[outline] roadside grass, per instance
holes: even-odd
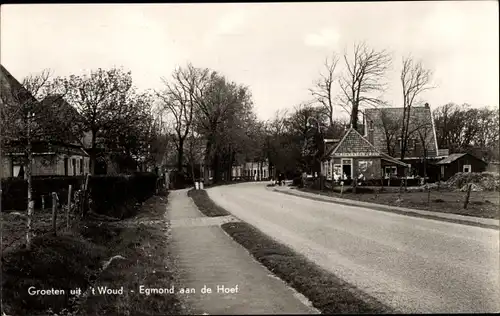
[[[394,313],[392,309],[361,292],[352,286],[310,261],[305,257],[297,253],[288,247],[277,242],[249,224],[242,222],[228,223],[222,225],[223,230],[227,232],[233,239],[244,247],[264,266],[310,300],[314,306],[324,314],[365,313],[373,314]]]
[[[487,191],[471,192],[469,205],[466,210],[463,208],[466,192],[444,191],[445,190],[435,191],[431,191],[430,198],[430,203],[428,203],[428,192],[405,192],[401,194],[401,198],[398,202],[399,192],[385,192],[373,193],[375,192],[365,193],[359,192],[355,194],[349,192],[341,194],[337,192],[329,191],[322,191],[309,188],[299,188],[296,190],[332,197],[373,203],[391,206],[395,206],[430,211],[494,219],[500,219],[500,214],[499,210],[500,204],[500,193]]]
[[[22,248],[6,253],[2,258],[2,313],[9,315],[50,315],[49,308],[53,311],[59,311],[65,309],[71,309],[71,298],[68,291],[78,288],[85,289],[93,279],[99,267],[99,263],[106,255],[106,249],[102,247],[89,242],[77,233],[69,232],[55,236],[48,234],[37,237],[33,240],[31,252]],[[28,288],[33,286],[37,289],[57,289],[64,290],[66,295],[29,295]]]
[[[202,213],[206,216],[213,217],[224,216],[231,215],[226,210],[216,204],[209,198],[207,192],[204,190],[200,190],[192,189],[188,191],[188,196],[191,197],[195,204]]]
[[[166,206],[165,196],[155,196],[146,201],[136,217],[118,222],[107,222],[91,220],[86,221],[74,232],[61,233],[57,237],[49,234],[35,238],[32,251],[20,248],[6,254],[2,261],[3,311],[8,315],[50,315],[56,313],[60,315],[102,315],[106,314],[119,315],[153,315],[180,314],[182,307],[176,295],[154,295],[146,296],[139,293],[139,286],[154,287],[170,287],[175,273],[170,265],[171,257],[168,252],[167,222],[162,221]],[[77,299],[69,295],[63,296],[29,296],[27,290],[29,286],[35,286],[39,289],[68,289],[82,288],[82,293],[91,287],[97,288],[94,296],[90,290]],[[124,295],[98,295],[97,287],[103,286],[115,289],[123,288]],[[125,259],[109,260],[115,256],[121,256]],[[104,262],[110,262],[108,267],[103,270]]]

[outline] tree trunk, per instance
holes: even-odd
[[[212,163],[210,158],[211,150],[211,142],[209,141],[207,141],[206,150],[205,148],[204,167],[204,180],[205,184],[208,184],[210,180],[209,179],[209,171],[212,166]]]
[[[178,152],[177,159],[177,168],[178,172],[182,172],[183,170],[183,159],[184,154],[183,150],[184,144],[184,140],[180,139],[179,142]]]
[[[30,250],[33,236],[33,229],[32,224],[34,213],[34,202],[32,196],[32,156],[31,139],[28,134],[27,156],[28,155],[26,171],[28,186],[27,198],[28,202],[28,207],[27,214],[28,212],[27,220],[27,224],[26,245],[28,250]]]
[[[95,175],[96,156],[96,140],[97,132],[96,130],[92,130],[91,143],[90,163],[90,173],[91,175]]]
[[[219,172],[220,172],[219,163],[220,158],[218,154],[216,154],[215,156],[214,154],[214,159],[212,165],[213,172],[212,176],[213,180],[213,183],[217,183],[219,181],[220,177]]]

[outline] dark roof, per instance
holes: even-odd
[[[382,121],[382,117],[384,116],[396,122],[403,119],[404,107],[382,107],[367,109],[364,112],[366,121],[372,121],[374,129],[374,146],[382,152],[387,153],[387,147],[385,143],[385,139]],[[428,151],[430,156],[437,156],[438,154],[437,141],[435,133],[434,121],[430,107],[424,106],[413,106],[410,112],[409,127],[409,131],[414,131],[425,128],[427,139],[427,143],[430,145]]]
[[[469,155],[479,160],[483,161],[483,160],[474,156],[469,153],[454,153],[436,163],[436,164],[441,165],[449,164],[463,157],[464,156]]]
[[[30,102],[37,102],[33,95],[15,78],[9,72],[4,66],[0,64],[0,96],[2,97],[2,101],[6,103],[11,103],[10,105],[18,106],[19,103]]]
[[[32,152],[35,154],[68,154],[77,155],[88,156],[88,153],[80,146],[58,142],[36,141],[32,143]],[[8,149],[6,151],[7,155],[12,154],[20,154],[25,152],[25,145],[17,141],[14,141],[9,143]]]
[[[53,111],[59,113],[53,113],[56,114],[60,113],[69,119],[80,118],[80,115],[77,110],[66,101],[62,95],[55,94],[57,95],[49,95],[44,98],[41,102],[42,106]]]

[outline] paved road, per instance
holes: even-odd
[[[388,213],[357,207],[340,205],[281,194],[265,189],[265,183],[245,183],[235,185],[210,188],[207,193],[217,203],[239,218],[257,227],[265,233],[286,244],[352,284],[402,312],[428,313],[465,312],[500,312],[499,269],[499,231],[495,230]]]

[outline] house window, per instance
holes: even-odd
[[[334,164],[333,167],[333,176],[334,180],[339,180],[342,175],[342,166],[339,164]]]
[[[373,130],[373,122],[371,119],[369,122],[369,130]]]
[[[12,177],[17,177],[24,178],[24,169],[23,165],[17,164],[13,164],[12,167]]]
[[[463,168],[463,172],[466,173],[471,173],[472,171],[471,165],[464,165]]]
[[[385,169],[385,178],[389,178],[391,176],[396,176],[397,174],[397,167],[395,166],[386,166]]]
[[[82,159],[84,158],[80,159],[80,174],[84,174],[84,159]]]

